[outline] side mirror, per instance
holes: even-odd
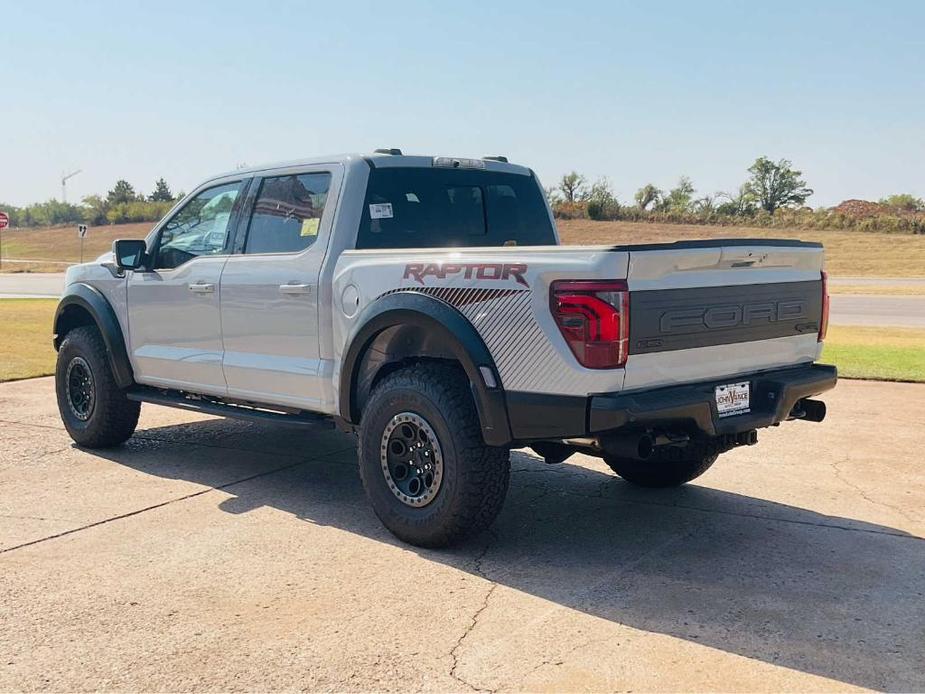
[[[123,270],[136,270],[144,265],[146,258],[146,244],[144,240],[135,240],[121,239],[113,242],[113,252],[117,267]]]

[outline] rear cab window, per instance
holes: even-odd
[[[320,222],[325,206],[331,179],[329,172],[288,175],[264,178],[261,182],[249,223],[244,250],[244,254],[294,253],[299,252],[313,244],[318,235]]]
[[[432,167],[382,167],[371,169],[356,248],[361,249],[520,246],[556,245],[556,237],[541,190],[532,175],[473,169],[451,169]]]

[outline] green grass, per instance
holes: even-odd
[[[52,328],[54,312],[57,302],[53,299],[2,299],[0,303],[0,382],[52,374],[54,370],[56,354],[52,345]]]
[[[829,328],[822,358],[823,362],[836,364],[841,377],[925,382],[925,330],[897,328],[834,326]]]
[[[821,361],[836,364],[842,377],[925,382],[925,330],[893,328],[831,326]],[[5,299],[0,301],[0,382],[53,374],[56,354],[51,344],[52,324],[56,300],[40,299]]]

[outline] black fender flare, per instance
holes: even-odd
[[[85,283],[76,283],[68,286],[56,310],[54,321],[54,348],[58,349],[67,327],[67,315],[69,307],[77,306],[88,313],[101,333],[106,348],[109,361],[115,381],[120,388],[127,388],[134,384],[133,373],[120,323],[112,306],[99,290]]]
[[[483,438],[488,445],[500,446],[507,445],[512,440],[504,393],[494,361],[486,345],[470,321],[451,305],[420,292],[410,290],[386,295],[371,303],[360,313],[347,340],[341,370],[339,388],[339,409],[341,418],[351,424],[358,423],[360,416],[357,401],[358,372],[364,355],[373,341],[382,331],[394,326],[412,325],[439,336],[465,371],[468,377],[481,426]],[[495,387],[487,386],[479,367],[489,367],[495,380]]]

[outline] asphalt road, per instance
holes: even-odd
[[[897,296],[846,294],[832,294],[831,301],[830,322],[835,325],[888,326],[918,328],[925,328],[925,296]]]
[[[925,328],[925,296],[845,295],[832,295],[831,314],[831,323],[835,325],[851,325],[892,326]],[[0,273],[0,298],[45,297],[58,297],[62,292],[64,275],[60,273]],[[870,282],[883,281],[893,285],[901,280],[873,278]],[[855,279],[845,280],[853,284],[857,283]],[[905,280],[905,282],[915,282],[924,280]]]
[[[829,281],[831,285],[886,287],[906,286],[909,287],[925,287],[925,277],[898,278],[882,277],[829,277]]]
[[[761,432],[759,446],[729,452],[695,484],[676,490],[641,490],[624,483],[597,460],[578,455],[563,465],[547,466],[526,452],[514,452],[511,495],[491,531],[452,551],[423,551],[399,543],[384,530],[364,501],[351,438],[329,430],[314,435],[145,406],[139,434],[122,448],[96,452],[75,449],[58,423],[51,379],[0,384],[0,690],[552,690],[919,691],[925,689],[925,472],[917,453],[925,408],[925,385],[845,381],[826,398],[831,416],[822,424],[797,422]]]
[[[14,298],[47,297],[56,298],[61,295],[64,285],[64,273],[0,273],[0,298]]]

